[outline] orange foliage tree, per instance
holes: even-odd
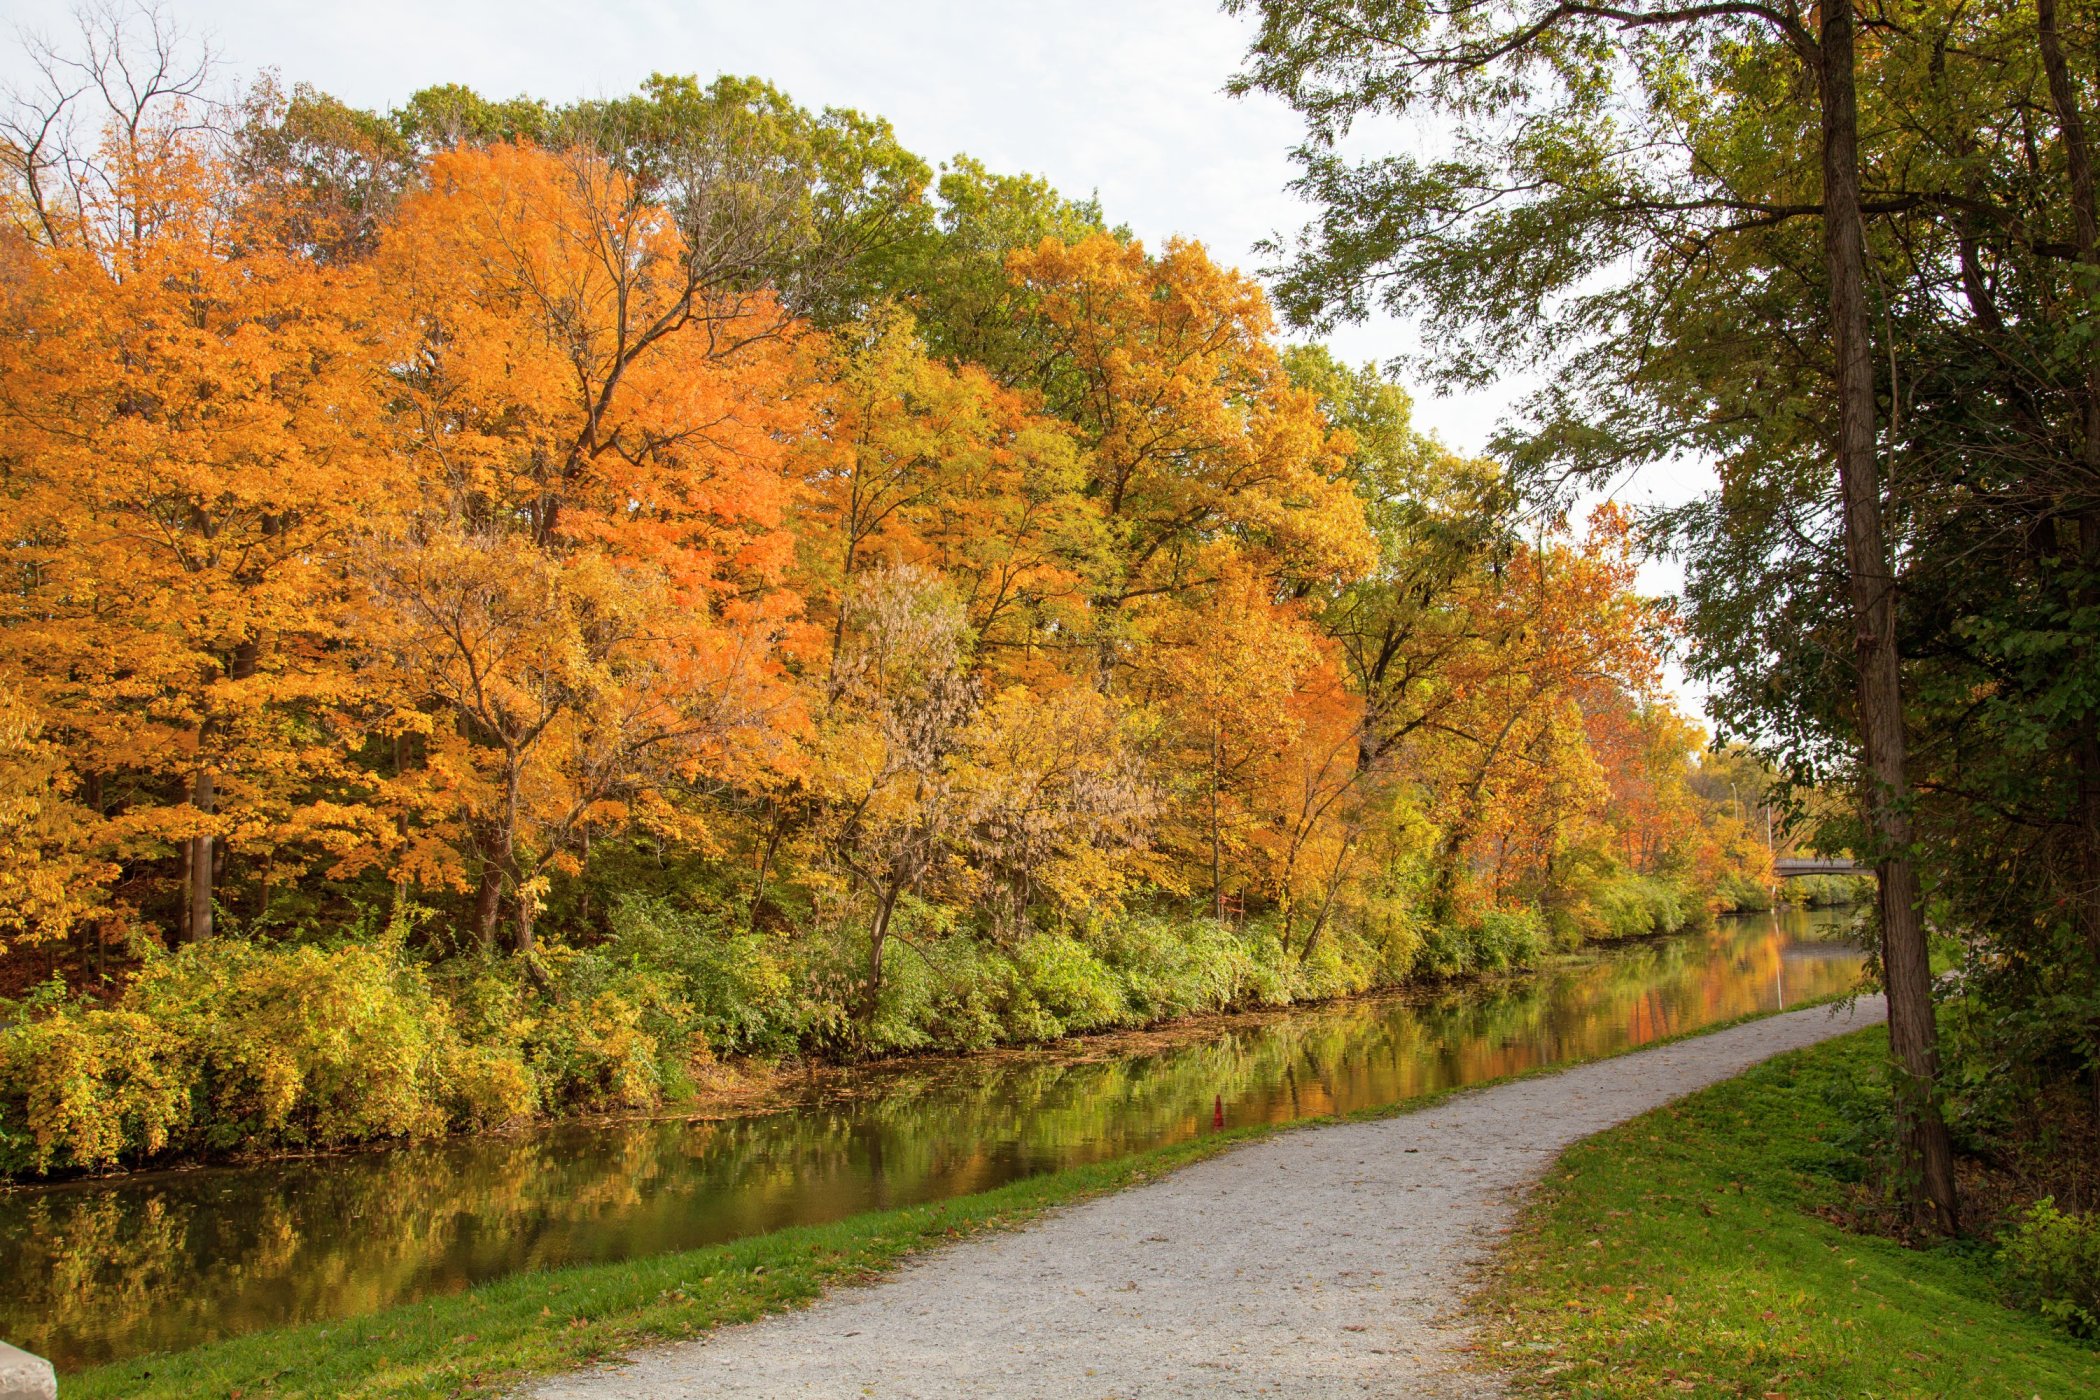
[[[342,851],[375,834],[353,807],[316,801],[318,792],[353,779],[354,733],[340,721],[361,687],[341,653],[352,592],[336,562],[349,532],[384,515],[398,498],[379,437],[366,283],[356,270],[321,266],[279,235],[272,201],[252,198],[202,135],[180,133],[113,132],[99,168],[108,179],[80,184],[51,244],[14,243],[0,378],[0,453],[8,461],[8,568],[23,584],[0,601],[0,643],[8,672],[80,776],[88,819],[81,832],[110,870],[180,851],[177,928],[192,939],[213,933],[216,877],[230,857],[259,863],[263,888],[302,869],[304,859],[277,853],[308,842]]]
[[[1128,646],[1141,645],[1155,616],[1217,585],[1227,560],[1244,554],[1270,580],[1349,577],[1368,568],[1372,552],[1360,504],[1346,477],[1348,442],[1332,432],[1313,395],[1293,385],[1272,340],[1274,320],[1258,284],[1213,263],[1199,245],[1175,241],[1156,259],[1138,243],[1096,234],[1072,245],[1049,240],[1007,260],[1013,275],[1032,291],[1049,349],[1042,377],[1051,403],[1076,425],[1087,450],[1085,492],[1100,515],[1107,553],[1092,585],[1093,627],[1105,672]]]
[[[1463,645],[1448,652],[1431,683],[1448,693],[1409,751],[1430,791],[1431,812],[1441,831],[1435,862],[1433,904],[1448,914],[1477,876],[1490,898],[1521,882],[1551,886],[1556,857],[1585,837],[1608,793],[1589,742],[1580,701],[1586,689],[1608,683],[1645,695],[1657,684],[1662,620],[1655,607],[1631,591],[1636,564],[1629,524],[1621,512],[1606,506],[1592,515],[1587,536],[1576,542],[1550,539],[1517,548],[1499,572],[1476,575],[1458,602],[1464,614]]]
[[[790,387],[797,359],[790,326],[763,296],[718,295],[700,279],[679,222],[600,156],[505,144],[440,154],[384,238],[378,262],[396,297],[397,431],[418,485],[400,526],[373,538],[368,569],[376,590],[372,643],[403,690],[393,727],[420,740],[428,775],[413,821],[451,839],[464,869],[417,863],[416,879],[473,880],[477,938],[490,943],[508,900],[516,950],[529,953],[549,872],[571,868],[590,830],[636,822],[689,840],[703,837],[665,784],[764,768],[799,722],[776,659],[799,605],[781,585],[794,555],[786,523],[793,444],[808,428],[808,406]]]

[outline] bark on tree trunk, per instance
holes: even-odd
[[[525,899],[516,868],[516,837],[520,804],[518,760],[511,752],[506,769],[504,809],[484,842],[484,863],[477,898],[477,937],[484,952],[496,947],[503,885],[507,882],[511,885],[513,897],[523,905]]]
[[[1456,911],[1456,901],[1465,849],[1471,837],[1472,822],[1470,812],[1462,812],[1441,837],[1435,856],[1429,906],[1432,918],[1439,923],[1448,923]]]
[[[487,953],[494,950],[500,918],[501,893],[511,854],[511,845],[508,832],[500,827],[490,830],[483,844],[483,858],[477,891],[475,927],[477,942],[482,952]]]
[[[516,896],[516,907],[514,913],[514,936],[513,951],[522,957],[532,955],[536,941],[536,908],[534,899],[521,890]]]
[[[1214,724],[1211,735],[1210,752],[1209,817],[1211,894],[1214,920],[1222,923],[1225,914],[1222,884],[1221,835],[1219,805],[1220,767],[1220,737]]]
[[[207,833],[190,838],[187,934],[192,942],[210,938],[213,933],[213,900],[216,863],[213,837]],[[195,776],[190,803],[202,813],[210,813],[214,810],[215,792],[213,776],[209,767],[201,767]]]
[[[862,998],[862,1020],[864,1025],[872,1024],[878,1004],[881,987],[887,930],[895,904],[901,893],[901,888],[889,890],[880,900],[871,928],[871,942],[867,975]]]
[[[403,810],[395,815],[394,826],[398,845],[397,864],[393,886],[392,914],[396,920],[405,915],[409,892],[409,883],[406,872],[406,860],[410,829],[407,812]],[[392,739],[393,772],[397,779],[405,774],[409,759],[409,743],[407,735],[397,732]]]
[[[2075,748],[2080,859],[2078,876],[2083,887],[2078,905],[2080,922],[2096,977],[2100,980],[2100,735],[2096,735],[2094,718],[2089,715],[2081,720]],[[2088,1068],[2095,1115],[2100,1118],[2100,1025],[2088,1025],[2087,1035],[2095,1048],[2089,1052]]]
[[[194,855],[194,842],[190,839],[183,839],[179,844],[179,857],[177,917],[174,945],[178,947],[189,943],[191,934],[190,920],[192,907],[189,893],[192,882],[192,863]]]
[[[1875,847],[1890,1035],[1895,1065],[1895,1105],[1912,1213],[1921,1227],[1952,1233],[1959,1225],[1949,1137],[1935,1097],[1938,1064],[1931,976],[1912,857],[1893,569],[1881,516],[1875,444],[1875,391],[1864,283],[1864,225],[1859,198],[1854,16],[1848,0],[1822,8],[1820,59],[1825,256],[1829,280],[1839,415],[1837,457],[1858,668],[1859,727],[1866,769],[1865,811]]]
[[[753,932],[764,900],[769,869],[783,833],[784,819],[784,807],[776,800],[771,806],[767,837],[758,866],[754,888],[747,913],[746,933]]]

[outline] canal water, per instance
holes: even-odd
[[[246,1166],[171,1171],[0,1192],[0,1336],[70,1369],[301,1322],[361,1315],[517,1272],[675,1251],[877,1209],[972,1193],[1018,1178],[1179,1141],[1211,1131],[1218,1104],[1228,1125],[1271,1123],[1383,1105],[1544,1065],[1579,1062],[1739,1016],[1851,989],[1862,966],[1842,912],[1787,911],[1573,961],[1518,981],[1234,1019],[1196,1040],[1118,1042],[822,1075],[747,1116],[559,1126],[519,1135]]]

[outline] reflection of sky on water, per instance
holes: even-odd
[[[1376,1000],[1285,1013],[1169,1049],[1074,1061],[1070,1055],[1008,1055],[837,1075],[781,1112],[720,1120],[558,1126],[527,1134],[308,1160],[154,1174],[0,1194],[0,1249],[12,1278],[0,1301],[0,1336],[74,1367],[300,1321],[359,1315],[515,1272],[667,1252],[864,1211],[979,1191],[1013,1179],[1184,1139],[1208,1130],[1216,1101],[1230,1124],[1280,1122],[1390,1103],[1547,1064],[1586,1059],[1745,1014],[1849,989],[1861,967],[1858,950],[1829,938],[1843,916],[1792,914],[1731,923],[1718,932],[1644,944],[1513,984],[1463,988],[1432,999]]]

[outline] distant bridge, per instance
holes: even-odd
[[[1781,878],[1792,878],[1811,875],[1840,874],[1870,874],[1870,868],[1861,866],[1846,857],[1781,857],[1774,860],[1775,873]]]

